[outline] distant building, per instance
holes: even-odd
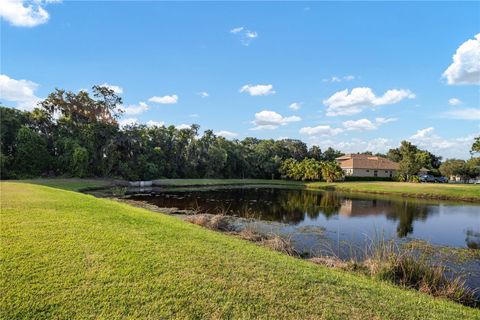
[[[343,171],[345,176],[362,177],[394,177],[396,172],[399,168],[399,164],[385,158],[366,154],[346,154],[336,159]]]
[[[423,167],[419,170],[418,174],[419,176],[423,175],[427,175],[430,170],[426,168]]]

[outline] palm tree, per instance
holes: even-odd
[[[325,178],[326,182],[330,183],[343,177],[343,172],[340,166],[335,162],[323,162],[321,167],[322,175]]]

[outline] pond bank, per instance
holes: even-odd
[[[362,182],[337,182],[333,183],[319,182],[308,182],[284,180],[241,179],[161,179],[157,180],[153,180],[153,186],[162,187],[185,187],[218,186],[247,185],[255,184],[256,185],[272,185],[293,186],[305,188],[364,193],[379,194],[428,199],[465,201],[470,202],[480,202],[480,185],[417,183],[368,181]]]
[[[393,285],[360,275],[327,268],[266,249],[248,242],[184,222],[167,215],[159,214],[106,199],[30,184],[14,182],[2,182],[1,223],[2,250],[3,298],[1,317],[6,319],[38,317],[39,310],[48,318],[213,318],[277,318],[396,319],[478,319],[480,311],[443,299],[438,299],[410,290],[403,290]]]
[[[235,208],[228,205],[226,209],[215,209],[216,214],[202,212],[200,207],[188,210],[169,207],[160,207],[141,200],[127,199],[118,200],[136,206],[159,212],[167,212],[191,223],[247,240],[296,257],[308,259],[315,263],[348,271],[355,271],[372,277],[390,281],[406,288],[413,288],[437,296],[445,297],[469,305],[477,305],[480,297],[466,287],[463,282],[464,268],[473,268],[477,272],[479,266],[472,266],[473,261],[480,261],[480,250],[474,250],[448,247],[429,244],[425,241],[411,240],[404,242],[398,242],[381,238],[368,240],[363,245],[343,243],[341,245],[351,252],[356,251],[353,255],[341,258],[337,255],[326,234],[327,230],[321,226],[307,225],[292,226],[287,223],[257,220],[254,213],[250,219],[232,214],[230,208],[235,212]],[[327,250],[313,252],[303,251],[304,246],[295,241],[303,237],[315,238],[316,243]],[[473,286],[478,279],[469,277],[469,284]],[[183,195],[177,198],[181,201],[187,201],[188,197]],[[219,196],[227,200],[229,196]],[[289,202],[298,202],[290,198]]]
[[[158,179],[152,181],[152,186],[161,188],[176,187],[198,187],[219,186],[270,185],[329,190],[334,190],[348,192],[393,195],[403,197],[407,197],[427,199],[450,200],[473,202],[480,202],[480,185],[446,184],[413,183],[397,182],[337,182],[333,183],[319,182],[307,182],[283,180],[253,179]],[[57,188],[77,191],[81,191],[85,189],[99,188],[111,186],[128,187],[128,181],[109,179],[82,179],[60,178],[42,179],[24,180],[19,182],[24,182],[49,186]]]

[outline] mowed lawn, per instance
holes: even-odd
[[[383,182],[374,181],[370,182],[341,182],[328,184],[324,182],[315,182],[305,184],[310,188],[332,188],[336,190],[341,190],[355,192],[362,192],[388,194],[398,195],[412,197],[426,198],[455,199],[459,200],[480,201],[480,185],[468,184],[451,184],[429,183],[414,183],[392,182]]]
[[[189,224],[178,219],[113,201],[48,187],[16,182],[1,182],[1,298],[0,319],[99,318],[104,319],[137,318],[160,319],[164,318],[199,319],[207,318],[322,319],[480,319],[480,311],[412,291],[403,290],[386,283],[372,280],[362,276],[329,269],[287,256],[239,239]]]

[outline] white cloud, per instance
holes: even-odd
[[[244,27],[237,27],[232,29],[231,28],[230,32],[238,37],[242,45],[247,46],[251,43],[251,41],[258,37],[258,33],[254,31],[249,30]]]
[[[41,99],[36,96],[35,93],[39,85],[38,84],[28,80],[17,80],[3,74],[0,74],[0,99],[4,99],[8,101],[16,103],[15,107],[20,109],[27,110],[33,110]]]
[[[454,110],[448,111],[442,114],[442,116],[450,118],[458,119],[463,120],[476,120],[476,121],[480,120],[480,108],[455,108]]]
[[[328,125],[318,125],[320,126],[312,127],[304,127],[299,130],[299,133],[302,134],[312,136],[333,136],[343,132],[343,129],[339,128],[333,128]]]
[[[395,118],[376,118],[373,122],[367,119],[351,120],[350,120],[343,122],[343,126],[344,126],[346,130],[353,130],[360,131],[373,130],[377,129],[380,125],[395,121],[398,120]]]
[[[258,33],[254,31],[246,31],[245,34],[246,37],[252,39],[256,38],[258,37]]]
[[[245,92],[251,95],[252,96],[261,96],[268,95],[276,93],[273,89],[273,85],[270,84],[266,85],[253,85],[247,84],[242,87],[239,91],[240,93]]]
[[[139,104],[135,105],[131,105],[125,106],[127,107],[121,106],[120,109],[127,115],[137,115],[141,114],[146,111],[149,110],[150,107],[144,102],[140,102]]]
[[[353,130],[362,131],[369,130],[373,130],[377,129],[377,125],[369,120],[367,119],[360,119],[358,120],[350,120],[343,122],[343,126],[348,130]]]
[[[284,117],[276,112],[272,111],[264,110],[255,114],[255,119],[251,122],[256,126],[250,130],[259,130],[266,129],[271,130],[275,129],[280,126],[285,125],[291,122],[296,122],[301,121],[301,118],[297,116]]]
[[[104,83],[99,86],[106,87],[111,90],[115,92],[114,93],[119,95],[123,93],[123,88],[119,86],[115,85],[113,85],[106,83]]]
[[[357,138],[354,138],[349,141],[343,141],[335,143],[336,148],[337,148],[344,152],[349,153],[364,152],[369,151],[375,153],[386,153],[390,149],[394,147],[393,143],[390,139],[382,138],[381,137],[370,140],[365,141]]]
[[[448,100],[448,103],[453,106],[455,106],[460,104],[463,102],[460,99],[456,98],[452,98]]]
[[[447,158],[457,157],[458,158],[469,158],[469,151],[474,139],[478,134],[472,134],[464,137],[452,138],[449,139],[443,138],[435,133],[435,129],[433,127],[429,127],[417,131],[416,133],[409,138],[410,141],[421,148],[426,149],[434,153],[439,154]]]
[[[351,75],[347,75],[345,76],[332,76],[331,78],[327,78],[322,80],[323,82],[327,82],[338,83],[344,81],[351,81],[355,79],[355,76]]]
[[[232,138],[238,136],[238,134],[237,133],[225,130],[222,130],[214,132],[215,135],[220,136],[227,138]]]
[[[49,13],[44,9],[45,5],[49,3],[59,2],[61,1],[57,1],[45,0],[47,1],[37,0],[30,1],[24,0],[2,0],[0,7],[0,16],[11,24],[15,26],[24,27],[33,27],[42,24],[46,23],[49,19]]]
[[[234,34],[238,33],[244,30],[244,27],[237,27],[230,30],[230,32]]]
[[[127,118],[119,120],[119,124],[121,128],[125,128],[123,127],[134,125],[138,123],[138,119],[136,118]]]
[[[199,116],[198,114],[189,114],[189,117],[196,118],[200,117]]]
[[[293,110],[296,111],[300,109],[302,104],[302,103],[295,102],[291,104],[288,107]]]
[[[406,98],[411,99],[415,98],[415,95],[410,90],[402,89],[392,89],[385,92],[383,96],[378,97],[373,93],[372,88],[364,87],[353,88],[350,93],[347,89],[335,93],[327,99],[323,101],[324,104],[327,108],[326,116],[347,115],[351,115],[359,113],[366,108],[397,103]]]
[[[204,91],[203,92],[199,92],[198,95],[203,98],[209,97],[209,93]]]
[[[161,104],[176,104],[178,101],[178,96],[174,94],[173,95],[159,96],[154,96],[148,99],[150,100],[147,101]]]
[[[444,72],[441,76],[447,79],[447,83],[451,85],[464,84],[476,84],[480,85],[480,33],[475,35],[474,39],[470,39],[460,45],[453,56],[453,62]]]
[[[160,127],[164,125],[165,123],[163,121],[159,122],[151,120],[147,121],[146,125],[149,127]]]
[[[184,129],[190,129],[191,125],[185,124],[179,124],[181,125],[176,125],[175,128],[179,130]]]
[[[428,137],[429,137],[433,134],[434,130],[434,128],[433,127],[429,127],[427,128],[421,129],[417,131],[418,132],[410,137],[410,138],[414,140],[423,140]]]

